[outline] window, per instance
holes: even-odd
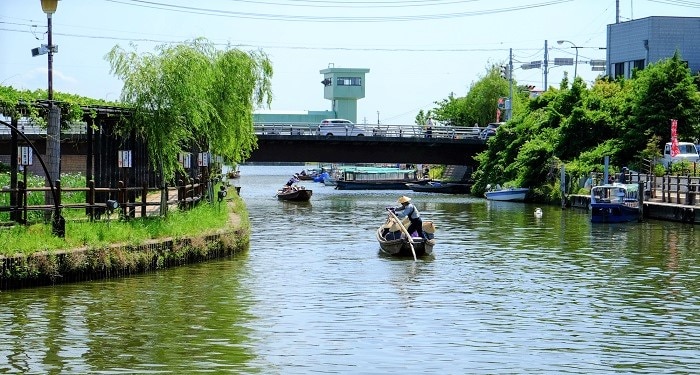
[[[338,77],[336,83],[337,86],[361,86],[361,78],[359,77]]]
[[[645,66],[645,60],[643,59],[639,59],[641,60],[634,60],[633,63],[633,68],[636,69],[643,70]]]
[[[614,77],[624,77],[624,63],[615,63],[614,66]]]

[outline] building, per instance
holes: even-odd
[[[693,74],[700,72],[700,17],[671,17],[653,16],[640,19],[607,25],[607,32],[606,70],[611,77],[621,77],[630,78],[634,68],[643,69],[648,65],[673,56],[675,52],[679,51],[681,58],[686,61]]]
[[[324,87],[324,98],[331,101],[331,109],[323,111],[293,111],[288,112],[274,111],[257,111],[254,115],[254,122],[259,123],[318,123],[327,118],[342,118],[357,123],[357,101],[365,96],[365,76],[369,69],[359,68],[337,68],[330,64],[328,68],[319,71],[324,77],[321,82]]]

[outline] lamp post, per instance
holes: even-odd
[[[61,156],[60,137],[60,109],[54,105],[53,90],[53,55],[56,49],[53,43],[52,36],[52,16],[55,12],[57,8],[58,0],[41,0],[41,6],[43,11],[47,16],[48,50],[48,119],[46,149],[46,156],[48,164],[48,177],[47,186],[53,186],[52,182],[60,180],[60,160]],[[59,202],[53,202],[56,197],[46,193],[46,202],[56,204],[56,211],[53,218],[54,222],[54,231],[61,233],[65,231],[64,223],[60,213],[60,209]]]
[[[52,68],[53,62],[53,58],[54,48],[52,38],[52,14],[56,12],[58,0],[41,0],[42,9],[47,16],[48,42],[48,95],[49,105],[52,106],[53,96]]]
[[[578,62],[579,48],[583,48],[582,47],[576,46],[573,42],[566,40],[558,40],[557,43],[558,44],[560,45],[566,42],[566,43],[570,43],[572,45],[571,49],[572,48],[576,49],[575,58],[575,63],[574,80],[576,79],[577,75],[577,68]]]

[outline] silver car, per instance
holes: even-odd
[[[318,134],[322,136],[365,136],[366,132],[365,128],[355,124],[349,120],[343,119],[325,119],[318,125]]]

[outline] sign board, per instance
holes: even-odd
[[[209,156],[207,152],[200,152],[198,156],[198,166],[201,167],[207,167],[209,164]]]
[[[19,147],[18,148],[18,164],[24,166],[28,166],[33,164],[33,151],[31,147],[25,146],[21,146]]]
[[[191,168],[191,153],[184,152],[180,152],[179,155],[179,161],[182,166],[187,169]]]
[[[554,64],[557,65],[573,65],[574,63],[574,62],[573,58],[555,58],[554,60]]]
[[[589,64],[593,67],[601,67],[606,65],[606,60],[590,60]]]
[[[132,167],[132,159],[131,150],[119,150],[118,153],[118,167],[123,168],[128,168]]]

